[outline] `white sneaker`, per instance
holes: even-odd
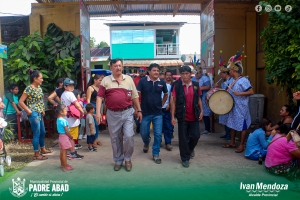
[[[201,135],[209,135],[210,133],[210,132],[206,130],[202,132]]]
[[[83,137],[83,139],[86,139],[87,137],[86,133]]]
[[[78,138],[80,141],[83,137],[83,135],[81,133]]]

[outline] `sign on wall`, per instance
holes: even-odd
[[[203,69],[210,77],[212,81],[212,79],[214,75],[214,37],[215,33],[214,16],[214,0],[212,0],[204,10],[201,14],[201,65]]]
[[[5,45],[1,45],[0,43],[0,58],[7,59],[7,46]]]

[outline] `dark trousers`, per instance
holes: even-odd
[[[171,123],[171,117],[170,110],[168,110],[162,109],[163,123],[163,127],[162,132],[164,133],[165,145],[170,144],[171,144],[172,137],[173,131],[173,125]]]
[[[137,119],[134,115],[134,120],[136,124],[136,128],[139,130],[140,130],[141,122],[140,123],[139,119]]]
[[[178,123],[178,131],[179,143],[179,147],[181,159],[183,161],[189,161],[191,152],[192,152],[197,144],[200,137],[199,128],[199,122],[197,121],[181,121],[179,122]]]
[[[203,120],[205,125],[205,130],[208,130],[206,131],[211,132],[210,123],[210,116],[203,116]]]

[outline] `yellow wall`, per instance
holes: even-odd
[[[215,46],[214,50],[215,54],[214,61],[215,59],[215,82],[221,78],[217,75],[220,50],[223,50],[223,56],[226,61],[238,51],[242,45],[246,45],[244,50],[247,57],[242,61],[244,69],[243,75],[249,77],[255,93],[259,94],[263,94],[266,96],[265,103],[264,115],[275,122],[279,120],[279,111],[283,104],[287,104],[286,92],[279,93],[279,88],[273,85],[270,85],[265,81],[266,71],[264,71],[263,52],[261,44],[264,38],[260,39],[260,33],[267,24],[268,19],[268,15],[258,15],[254,9],[254,8],[257,3],[251,4],[225,3],[215,3]]]
[[[254,9],[255,4],[219,3],[215,3],[215,46],[214,50],[215,54],[215,72],[217,75],[219,58],[221,49],[223,52],[222,54],[227,63],[228,59],[232,56],[245,44],[245,48],[244,50],[247,57],[242,62],[244,70],[243,75],[248,76],[252,84],[254,91],[256,91],[256,75],[255,71],[256,67],[256,13]],[[216,75],[215,81],[219,81],[220,76]]]
[[[66,2],[64,5],[44,4],[39,4],[33,3],[32,6],[32,13],[30,16],[30,33],[31,33],[37,30],[41,32],[41,33],[43,37],[46,31],[48,23],[54,23],[63,30],[66,31],[70,31],[76,36],[80,35],[80,11],[79,4],[77,5],[68,5]]]

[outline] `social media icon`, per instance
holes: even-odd
[[[271,12],[272,10],[272,6],[271,5],[267,5],[265,8],[266,13],[267,12]]]
[[[256,5],[255,8],[256,12],[261,12],[262,10],[262,6],[260,5]]]
[[[282,9],[280,5],[276,5],[274,8],[275,11],[280,12],[281,10]]]
[[[292,6],[288,5],[285,6],[285,11],[288,12],[292,11]]]

